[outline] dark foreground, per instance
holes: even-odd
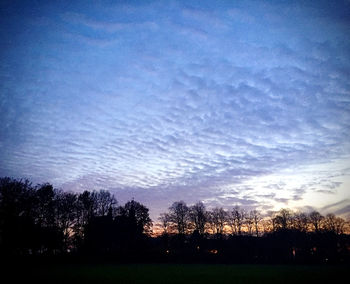
[[[290,265],[236,265],[214,264],[58,264],[54,265],[46,264],[31,265],[16,269],[6,270],[10,275],[7,283],[28,283],[34,279],[34,283],[154,283],[208,283],[212,284],[217,283],[291,283],[295,284],[310,283],[334,283],[348,279],[348,275],[349,267],[344,265],[322,265],[312,266]]]

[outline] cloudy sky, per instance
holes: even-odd
[[[350,214],[350,1],[80,1],[1,1],[0,24],[0,176],[30,179],[34,183],[50,182],[57,188],[75,191],[107,189],[114,193],[121,204],[132,197],[150,207],[153,219],[177,200],[183,200],[190,204],[200,200],[208,207],[221,206],[229,208],[235,205],[263,210],[275,210],[283,207],[307,209],[314,207],[323,213]]]

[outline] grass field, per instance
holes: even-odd
[[[344,279],[348,279],[349,267],[343,266],[307,266],[241,265],[216,265],[194,264],[140,264],[118,265],[75,265],[49,265],[33,266],[29,269],[24,269],[14,274],[12,280],[7,283],[13,283],[20,279],[25,280],[23,283],[33,280],[37,283],[117,283],[209,283],[213,284],[218,283],[292,283],[296,284],[307,283],[330,283]]]

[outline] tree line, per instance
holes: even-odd
[[[283,209],[264,216],[257,210],[248,211],[235,205],[231,210],[226,210],[220,206],[208,211],[201,201],[189,207],[184,201],[176,201],[169,208],[168,212],[161,214],[159,218],[160,223],[162,246],[171,259],[188,259],[198,261],[206,260],[233,263],[339,263],[350,263],[350,245],[349,222],[330,213],[324,216],[317,211],[313,211],[309,213],[295,212],[289,209]]]
[[[55,189],[49,184],[45,184],[34,186],[27,180],[19,180],[8,178],[0,178],[0,250],[4,255],[47,254],[52,255],[73,252],[78,250],[91,252],[96,251],[102,252],[114,249],[124,249],[137,243],[142,243],[143,237],[151,231],[152,222],[149,216],[149,209],[140,203],[133,200],[129,201],[123,206],[118,205],[116,198],[107,191],[85,191],[81,193],[66,192]]]
[[[294,212],[288,209],[283,209],[268,216],[264,216],[257,210],[247,211],[235,205],[230,211],[219,207],[208,210],[201,201],[189,207],[184,201],[175,201],[166,212],[161,214],[157,223],[153,224],[147,207],[132,199],[121,206],[109,191],[84,191],[80,193],[67,192],[53,188],[49,183],[34,186],[27,180],[18,180],[6,177],[0,179],[0,256],[23,256],[27,255],[42,256],[70,255],[81,256],[109,256],[122,261],[180,261],[259,262],[284,262],[288,261],[313,262],[335,261],[340,262],[350,262],[350,235],[345,233],[349,230],[349,222],[333,214],[321,215],[317,210],[310,213]]]
[[[331,232],[338,235],[344,234],[349,228],[349,222],[342,218],[330,213],[325,216],[321,215],[318,211],[313,211],[309,213],[299,212],[293,212],[292,210],[284,208],[267,216],[263,216],[258,210],[252,210],[248,211],[235,205],[231,210],[226,210],[221,207],[217,207],[211,210],[206,210],[205,206],[201,201],[189,207],[184,201],[177,201],[172,204],[168,212],[161,214],[159,218],[161,230],[163,234],[189,234],[196,232],[201,235],[207,234],[214,235],[222,235],[226,234],[259,236],[266,233],[283,230],[294,230],[302,232]]]

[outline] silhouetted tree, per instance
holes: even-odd
[[[292,218],[293,225],[292,225],[294,229],[295,229],[302,232],[306,232],[308,229],[308,224],[309,222],[308,217],[305,213],[299,212],[296,213],[295,212]]]
[[[51,184],[45,183],[47,184],[38,185],[36,188],[36,208],[37,212],[36,217],[36,222],[39,228],[39,233],[40,253],[50,254],[54,254],[62,250],[64,239],[64,232],[59,228],[58,224],[59,222],[57,214],[57,209],[59,206],[59,201],[57,197],[58,191],[54,189]]]
[[[46,254],[53,255],[65,253],[112,255],[118,259],[136,260],[141,255],[173,259],[199,260],[248,261],[289,262],[294,261],[318,263],[328,260],[332,262],[350,262],[350,237],[343,234],[348,224],[343,218],[328,213],[325,217],[315,211],[308,216],[302,212],[294,212],[288,209],[281,209],[269,218],[262,218],[258,211],[252,210],[247,214],[237,206],[229,215],[223,208],[216,208],[206,213],[204,205],[200,202],[188,208],[184,201],[174,202],[167,213],[162,214],[159,219],[165,234],[158,238],[151,237],[152,222],[149,216],[149,209],[142,204],[133,200],[118,208],[116,198],[107,191],[92,192],[86,191],[79,194],[55,189],[49,184],[33,186],[27,181],[8,178],[0,178],[0,256],[35,254]],[[259,238],[243,235],[236,237],[223,237],[226,225],[231,225],[232,231],[238,235],[247,230],[250,235],[254,232]],[[209,226],[215,238],[203,233]],[[179,235],[168,234],[174,227]],[[259,236],[260,227],[264,227],[264,236]],[[187,234],[193,229],[192,234]]]
[[[262,231],[264,235],[270,233],[274,231],[273,217],[270,215],[268,215],[260,221],[260,224],[262,228]]]
[[[169,209],[169,214],[170,220],[175,226],[178,232],[178,234],[183,235],[185,234],[188,228],[189,214],[189,209],[184,201],[177,201],[172,204]]]
[[[37,233],[37,229],[35,225],[35,191],[28,180],[17,180],[6,177],[0,179],[0,250],[5,254],[19,253],[24,250],[36,246]]]
[[[169,232],[171,219],[170,221],[170,215],[167,213],[161,213],[158,219],[160,222],[161,226],[163,230],[163,234],[168,234]]]
[[[84,234],[84,247],[87,253],[101,254],[107,254],[111,252],[115,241],[114,226],[112,216],[107,214],[106,216],[95,216],[91,218],[85,227]]]
[[[40,186],[39,186],[37,190],[36,189],[37,206],[36,204],[37,212],[37,222],[40,226],[47,227],[53,227],[55,224],[55,197],[56,193],[53,188],[54,187],[50,184],[44,184]]]
[[[327,214],[323,220],[325,230],[332,232],[338,235],[342,234],[344,232],[345,220],[339,217],[336,217],[334,214],[330,213],[331,214]]]
[[[262,217],[260,213],[256,210],[252,210],[250,213],[251,218],[252,216],[254,228],[255,229],[255,233],[258,238],[259,235],[259,226],[260,222],[262,219]]]
[[[251,211],[246,214],[245,213],[244,223],[247,229],[247,233],[250,235],[252,235],[253,230],[254,226],[254,216],[252,211]]]
[[[92,219],[96,216],[97,212],[97,200],[95,192],[84,191],[84,192],[78,195],[75,208],[76,212],[76,222],[73,227],[74,234],[73,238],[77,246],[80,247],[83,245],[87,226]]]
[[[246,214],[244,210],[239,208],[239,206],[235,206],[231,212],[230,213],[229,218],[229,222],[233,233],[237,235],[241,235],[242,227],[245,221]]]
[[[274,230],[283,230],[290,229],[292,226],[292,216],[293,216],[291,211],[287,209],[282,209],[278,211],[273,218],[273,224]]]
[[[319,212],[315,211],[314,211],[309,214],[309,219],[310,223],[313,228],[315,232],[319,232],[319,231],[321,228],[321,223],[324,218]]]
[[[101,190],[98,192],[93,193],[96,195],[96,215],[99,216],[106,216],[109,212],[110,209],[117,205],[117,202],[115,197],[108,191],[104,190]]]
[[[120,215],[127,217],[130,223],[131,224],[135,226],[135,229],[137,234],[143,234],[143,233],[147,234],[151,233],[152,225],[152,221],[149,216],[149,209],[145,206],[140,203],[133,200],[132,200],[128,202],[124,205],[125,206],[120,208]]]
[[[66,251],[73,244],[70,244],[71,238],[74,232],[74,227],[76,224],[78,219],[77,210],[77,195],[73,193],[69,192],[64,192],[60,191],[56,193],[56,200],[55,213],[56,225],[63,234],[63,250]]]
[[[222,235],[224,231],[224,228],[228,220],[228,213],[222,208],[215,207],[212,211],[209,212],[209,223],[214,233],[218,235]]]
[[[207,219],[207,213],[204,204],[201,202],[199,202],[189,208],[189,216],[191,223],[192,221],[194,225],[194,229],[201,235],[203,235],[205,231],[205,226]]]
[[[96,193],[94,192],[85,191],[79,195],[78,198],[78,207],[80,211],[81,219],[81,224],[84,226],[90,219],[96,215],[97,207],[97,202]]]

